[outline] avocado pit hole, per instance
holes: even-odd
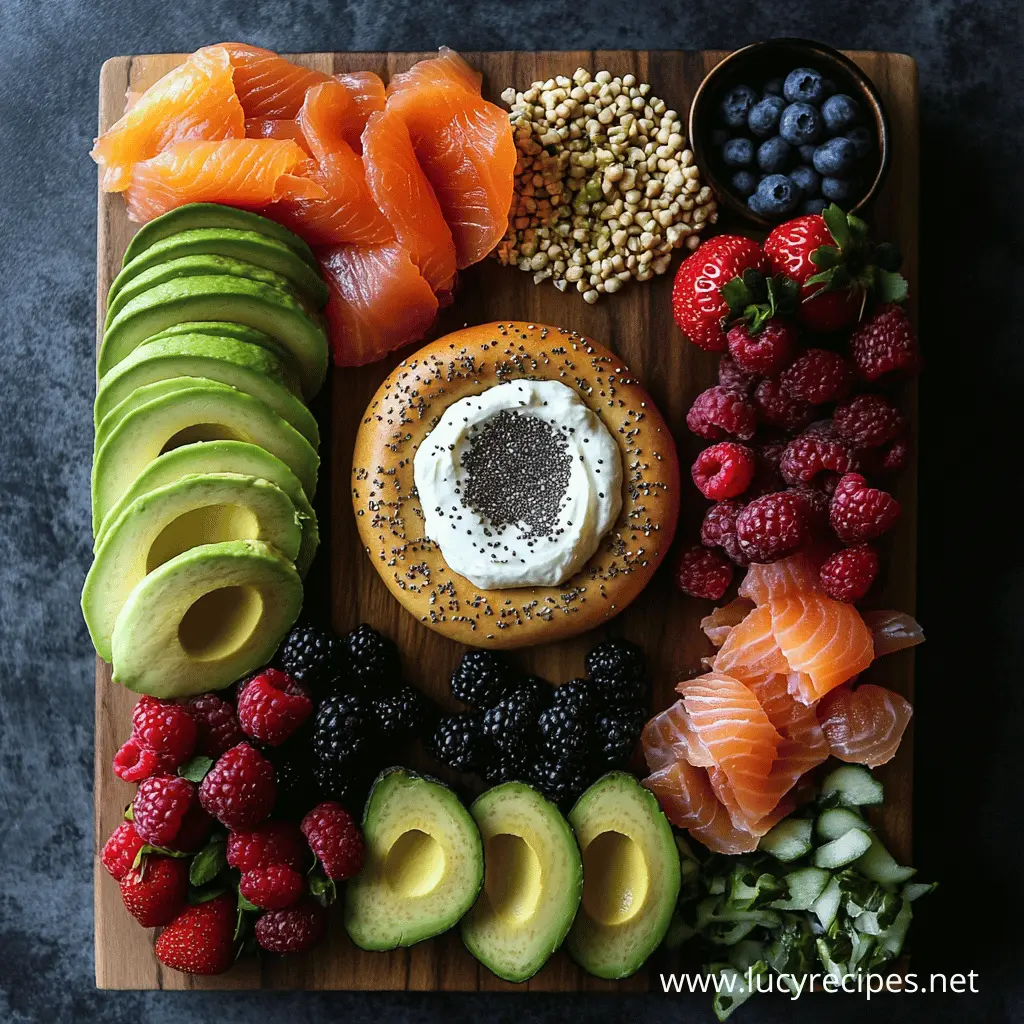
[[[649,883],[647,866],[642,850],[632,838],[614,830],[601,833],[592,840],[583,852],[584,880],[582,903],[585,911],[594,921],[609,926],[621,925],[633,918],[641,909],[646,899]]]
[[[160,452],[162,454],[183,446],[194,443],[221,440],[247,440],[234,429],[224,424],[208,423],[200,423],[187,426],[170,437],[163,446]]]
[[[147,555],[146,568],[147,574],[178,555],[196,546],[234,540],[253,539],[259,537],[259,524],[255,514],[249,509],[235,504],[216,504],[189,510],[176,518],[164,527],[151,546]]]
[[[422,897],[434,890],[442,879],[447,864],[442,846],[430,835],[418,829],[410,829],[399,836],[387,853],[384,866],[384,875],[389,886],[398,894],[406,898]]]
[[[525,922],[534,915],[541,896],[542,874],[539,858],[534,850],[521,836],[507,833],[498,833],[487,840],[485,851],[485,877],[484,888],[491,906],[497,915],[519,922]]]
[[[263,611],[263,600],[259,591],[253,586],[229,586],[212,590],[198,598],[187,610],[179,623],[178,638],[185,655],[196,661],[211,661],[229,657],[248,641],[260,623]]]

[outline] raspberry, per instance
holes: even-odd
[[[133,711],[133,738],[139,746],[158,755],[167,771],[173,771],[192,754],[196,743],[196,725],[186,709],[180,705],[143,695]]]
[[[101,853],[101,863],[114,879],[120,882],[128,873],[145,842],[138,834],[132,822],[124,820],[110,836],[105,844]]]
[[[851,469],[851,459],[848,450],[841,444],[819,434],[803,434],[790,442],[786,447],[780,461],[780,470],[785,482],[791,485],[808,484],[819,474],[825,471],[843,474]]]
[[[292,822],[278,821],[268,821],[252,830],[231,832],[227,839],[226,856],[228,864],[244,873],[276,864],[284,865],[301,872],[307,865],[310,854],[307,844],[298,826]]]
[[[879,568],[879,561],[877,553],[871,545],[865,543],[838,551],[828,558],[822,566],[820,573],[821,582],[825,593],[835,600],[852,603],[864,597],[876,578]]]
[[[860,395],[836,409],[833,415],[834,428],[842,438],[859,447],[868,448],[879,448],[896,440],[903,432],[906,426],[906,420],[896,408],[883,397],[876,395]]]
[[[266,759],[247,743],[240,743],[221,756],[202,781],[199,790],[199,797],[203,808],[228,828],[234,830],[251,828],[263,821],[271,813],[276,797],[273,767]]]
[[[901,440],[894,443],[884,452],[882,463],[882,469],[887,472],[896,472],[905,468],[909,459],[909,446],[906,441]]]
[[[780,472],[779,467],[782,455],[785,449],[785,442],[770,442],[760,445],[755,451],[755,474],[748,491],[748,497],[754,497],[784,489],[785,485]]]
[[[192,853],[196,852],[204,846],[213,824],[213,820],[198,803],[194,803],[186,813],[178,832],[169,847],[175,851]]]
[[[716,551],[700,545],[693,545],[682,552],[676,563],[675,576],[676,585],[684,593],[694,597],[716,600],[720,599],[731,584],[734,572],[733,565]]]
[[[852,359],[860,376],[867,381],[884,383],[918,373],[921,367],[920,351],[915,331],[902,307],[892,304],[880,305],[869,318],[856,327],[851,334],[849,342]]]
[[[126,741],[115,755],[113,761],[113,771],[116,777],[126,782],[140,782],[155,775],[164,773],[168,770],[156,753],[141,746],[134,737]]]
[[[254,929],[256,939],[261,948],[272,953],[285,954],[305,951],[317,945],[326,934],[327,920],[326,911],[311,898],[307,898],[288,909],[265,912],[256,922]]]
[[[280,670],[269,668],[254,676],[239,694],[237,709],[238,720],[245,734],[271,746],[277,746],[288,740],[309,717],[313,710],[313,703],[306,689]]]
[[[753,499],[737,517],[736,526],[737,537],[741,550],[751,561],[762,562],[774,561],[798,549],[808,535],[807,515],[803,503],[791,493],[782,491],[772,493]]]
[[[751,393],[758,380],[758,376],[741,368],[735,360],[728,356],[724,356],[719,360],[718,369],[718,381],[721,386],[741,392],[747,396]]]
[[[779,427],[787,431],[798,431],[810,423],[814,416],[814,407],[809,403],[798,399],[790,393],[779,378],[765,378],[755,388],[753,400],[757,415],[766,424]]]
[[[891,495],[884,491],[870,487],[864,477],[855,473],[848,473],[841,478],[832,497],[830,508],[830,522],[835,532],[843,542],[854,543],[875,538],[890,530],[900,516],[900,505]]]
[[[239,884],[239,890],[242,896],[256,906],[268,910],[276,910],[285,908],[294,904],[304,895],[306,887],[304,876],[293,868],[283,864],[273,864],[266,867],[256,868],[242,874]]]
[[[826,349],[810,348],[798,357],[781,375],[782,384],[794,398],[819,405],[840,400],[849,392],[853,377],[853,372],[849,364],[841,355]]]
[[[829,511],[830,501],[829,496],[825,491],[812,487],[798,486],[788,488],[786,493],[790,494],[800,502],[803,507],[809,534],[814,535],[819,535],[829,532]]]
[[[701,541],[707,547],[721,547],[732,561],[738,565],[745,566],[749,561],[740,549],[736,535],[735,523],[737,517],[744,506],[740,501],[732,500],[720,502],[710,507],[705,515],[701,529]]]
[[[751,335],[746,325],[738,324],[729,330],[727,337],[730,355],[742,370],[763,376],[776,375],[786,368],[794,359],[798,346],[798,335],[795,327],[780,320],[768,320],[757,334]]]
[[[244,739],[234,707],[226,701],[214,694],[206,694],[187,701],[186,707],[196,723],[197,732],[196,753],[216,759],[228,749]]]
[[[742,392],[718,385],[706,390],[697,396],[686,417],[687,425],[695,434],[709,440],[719,440],[729,434],[744,440],[751,439],[756,429],[756,415],[754,407]]]
[[[340,804],[329,801],[320,804],[308,813],[301,822],[301,830],[328,877],[337,881],[343,880],[356,875],[363,865],[365,853],[363,837],[354,819]]]
[[[719,501],[738,496],[746,490],[754,476],[755,466],[755,454],[750,448],[731,442],[722,442],[704,449],[698,456],[691,469],[693,481],[702,494],[710,500]]]
[[[195,787],[189,780],[173,776],[159,776],[143,780],[139,786],[132,804],[134,828],[145,842],[157,846],[167,846],[175,840],[187,813],[193,804],[195,795]]]
[[[120,883],[120,890],[125,907],[144,928],[157,927],[169,924],[184,907],[189,885],[189,866],[186,860],[162,856],[147,856],[138,867],[129,871]]]

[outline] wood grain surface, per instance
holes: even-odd
[[[657,958],[633,978],[613,984],[588,977],[559,952],[533,980],[519,987],[498,980],[469,955],[454,932],[406,950],[384,953],[361,952],[348,941],[335,907],[329,943],[304,956],[249,958],[219,978],[193,979],[162,968],[153,955],[154,932],[141,929],[122,906],[117,884],[100,865],[99,850],[120,820],[134,788],[113,777],[110,760],[129,732],[134,695],[111,683],[108,665],[97,663],[95,717],[95,945],[97,986],[116,989],[265,988],[449,991],[498,990],[645,991],[663,962]],[[684,342],[672,321],[669,304],[671,274],[644,284],[633,284],[589,307],[574,290],[561,295],[548,282],[535,287],[531,275],[487,261],[462,274],[456,304],[444,311],[436,333],[497,319],[523,319],[571,328],[614,348],[647,386],[677,437],[684,472],[699,446],[685,428],[685,413],[695,394],[715,381],[717,358]],[[320,498],[325,586],[307,588],[307,602],[328,600],[335,627],[344,631],[365,620],[397,640],[409,680],[443,703],[449,703],[447,678],[464,649],[420,625],[391,598],[359,545],[348,491],[353,439],[365,404],[400,355],[370,367],[336,370],[319,407],[327,421]],[[535,80],[572,72],[577,66],[634,74],[684,117],[695,89],[724,52],[471,52],[465,57],[485,73],[485,91],[492,100],[510,83],[521,89]],[[856,51],[850,55],[873,78],[887,107],[894,135],[894,155],[888,178],[870,216],[878,236],[900,242],[913,298],[917,283],[918,179],[917,68],[910,56]],[[638,600],[612,623],[611,632],[642,644],[652,666],[655,711],[672,702],[674,682],[700,672],[700,658],[710,650],[697,625],[711,605],[679,595],[665,566]],[[902,474],[897,491],[905,514],[884,555],[888,578],[871,603],[913,611],[915,598],[916,464]],[[878,772],[887,786],[887,804],[874,821],[893,853],[905,863],[911,852],[912,738],[908,731],[896,758]],[[126,89],[143,90],[183,59],[183,54],[112,58],[102,66],[98,126],[104,131],[122,114]],[[98,215],[97,323],[103,324],[106,294],[133,231],[120,196],[100,193]],[[583,653],[602,637],[595,634],[513,653],[518,664],[555,682],[583,674]],[[412,53],[301,54],[297,61],[328,72],[373,70],[386,79],[426,55]],[[872,666],[869,678],[912,696],[913,654],[906,650]],[[679,537],[693,537],[706,504],[693,489],[685,489]],[[916,424],[916,388],[909,385],[901,400]]]

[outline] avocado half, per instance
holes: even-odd
[[[239,540],[190,548],[158,567],[135,586],[117,617],[112,638],[113,680],[132,690],[166,699],[181,698],[226,687],[256,666],[268,662],[300,612],[303,595],[302,583],[291,562],[276,549],[260,541]]]
[[[319,444],[319,429],[315,418],[291,389],[296,379],[273,353],[258,346],[232,339],[201,335],[180,335],[150,339],[136,349],[100,380],[94,407],[94,420],[98,424],[116,407],[144,386],[175,378],[202,378],[225,384],[258,398],[301,433],[316,448]]]
[[[232,540],[252,539],[268,543],[293,563],[299,551],[301,530],[295,506],[285,492],[266,480],[234,474],[189,475],[148,492],[133,501],[104,534],[85,582],[82,597],[83,613],[98,654],[109,662],[115,620],[135,586],[156,568],[191,548]],[[301,574],[305,567],[295,566]]]
[[[200,378],[175,378],[180,384],[168,393],[166,381],[141,387],[126,400],[132,408],[123,415],[116,406],[97,428],[97,446],[92,475],[93,528],[96,533],[105,516],[147,465],[167,450],[194,442],[226,439],[246,441],[263,448],[284,461],[300,481],[308,498],[315,493],[319,460],[315,450],[303,436],[260,400],[226,385]]]
[[[477,898],[484,876],[482,842],[474,819],[451,790],[438,781],[397,767],[384,771],[373,784],[362,820],[367,859],[361,872],[347,884],[344,913],[345,926],[352,941],[365,950],[385,950],[409,946],[448,930],[467,912]]]
[[[619,979],[635,973],[662,942],[676,906],[680,885],[679,857],[672,830],[653,794],[626,772],[612,772],[597,780],[579,799],[568,816],[579,843],[583,861],[584,881],[580,910],[565,942],[569,955],[590,974],[607,979]]]
[[[227,257],[252,264],[282,276],[315,309],[321,309],[328,301],[329,291],[321,276],[286,243],[259,231],[217,227],[208,227],[179,232],[156,241],[123,266],[110,288],[108,303],[120,295],[127,285],[157,266],[176,262],[184,257],[209,255]]]
[[[319,543],[318,525],[315,513],[297,477],[282,461],[262,448],[246,442],[230,440],[189,443],[160,455],[143,470],[103,519],[96,537],[94,551],[99,549],[109,528],[136,499],[149,492],[173,483],[186,476],[217,474],[237,474],[267,480],[286,493],[295,507],[301,524],[302,536],[295,562],[300,575],[311,563]]]
[[[485,878],[482,892],[460,925],[462,940],[471,953],[496,976],[511,982],[523,982],[536,974],[561,945],[572,924],[580,904],[583,882],[582,860],[573,831],[557,807],[525,783],[509,782],[492,788],[479,797],[469,809],[479,828],[484,848]]]

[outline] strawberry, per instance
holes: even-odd
[[[805,215],[779,225],[772,230],[765,242],[764,251],[773,271],[791,277],[800,287],[799,317],[810,330],[825,332],[839,330],[853,323],[861,317],[869,301],[877,297],[881,302],[902,302],[907,293],[907,283],[897,272],[901,256],[895,246],[888,244],[872,245],[867,238],[867,223],[833,205],[820,214]]]
[[[234,938],[237,914],[236,901],[226,894],[197,905],[187,907],[161,934],[155,944],[156,956],[161,963],[175,970],[189,974],[210,975],[224,973],[235,960],[236,951]]]
[[[672,294],[673,315],[679,327],[695,345],[710,351],[726,351],[728,343],[724,325],[730,311],[721,287],[750,270],[765,271],[766,261],[760,247],[751,239],[733,235],[720,235],[706,241],[681,264],[675,278]]]
[[[142,858],[138,867],[130,870],[120,883],[120,889],[124,905],[143,927],[156,927],[168,924],[174,919],[184,906],[189,884],[189,866],[186,860],[163,856],[150,855]]]

